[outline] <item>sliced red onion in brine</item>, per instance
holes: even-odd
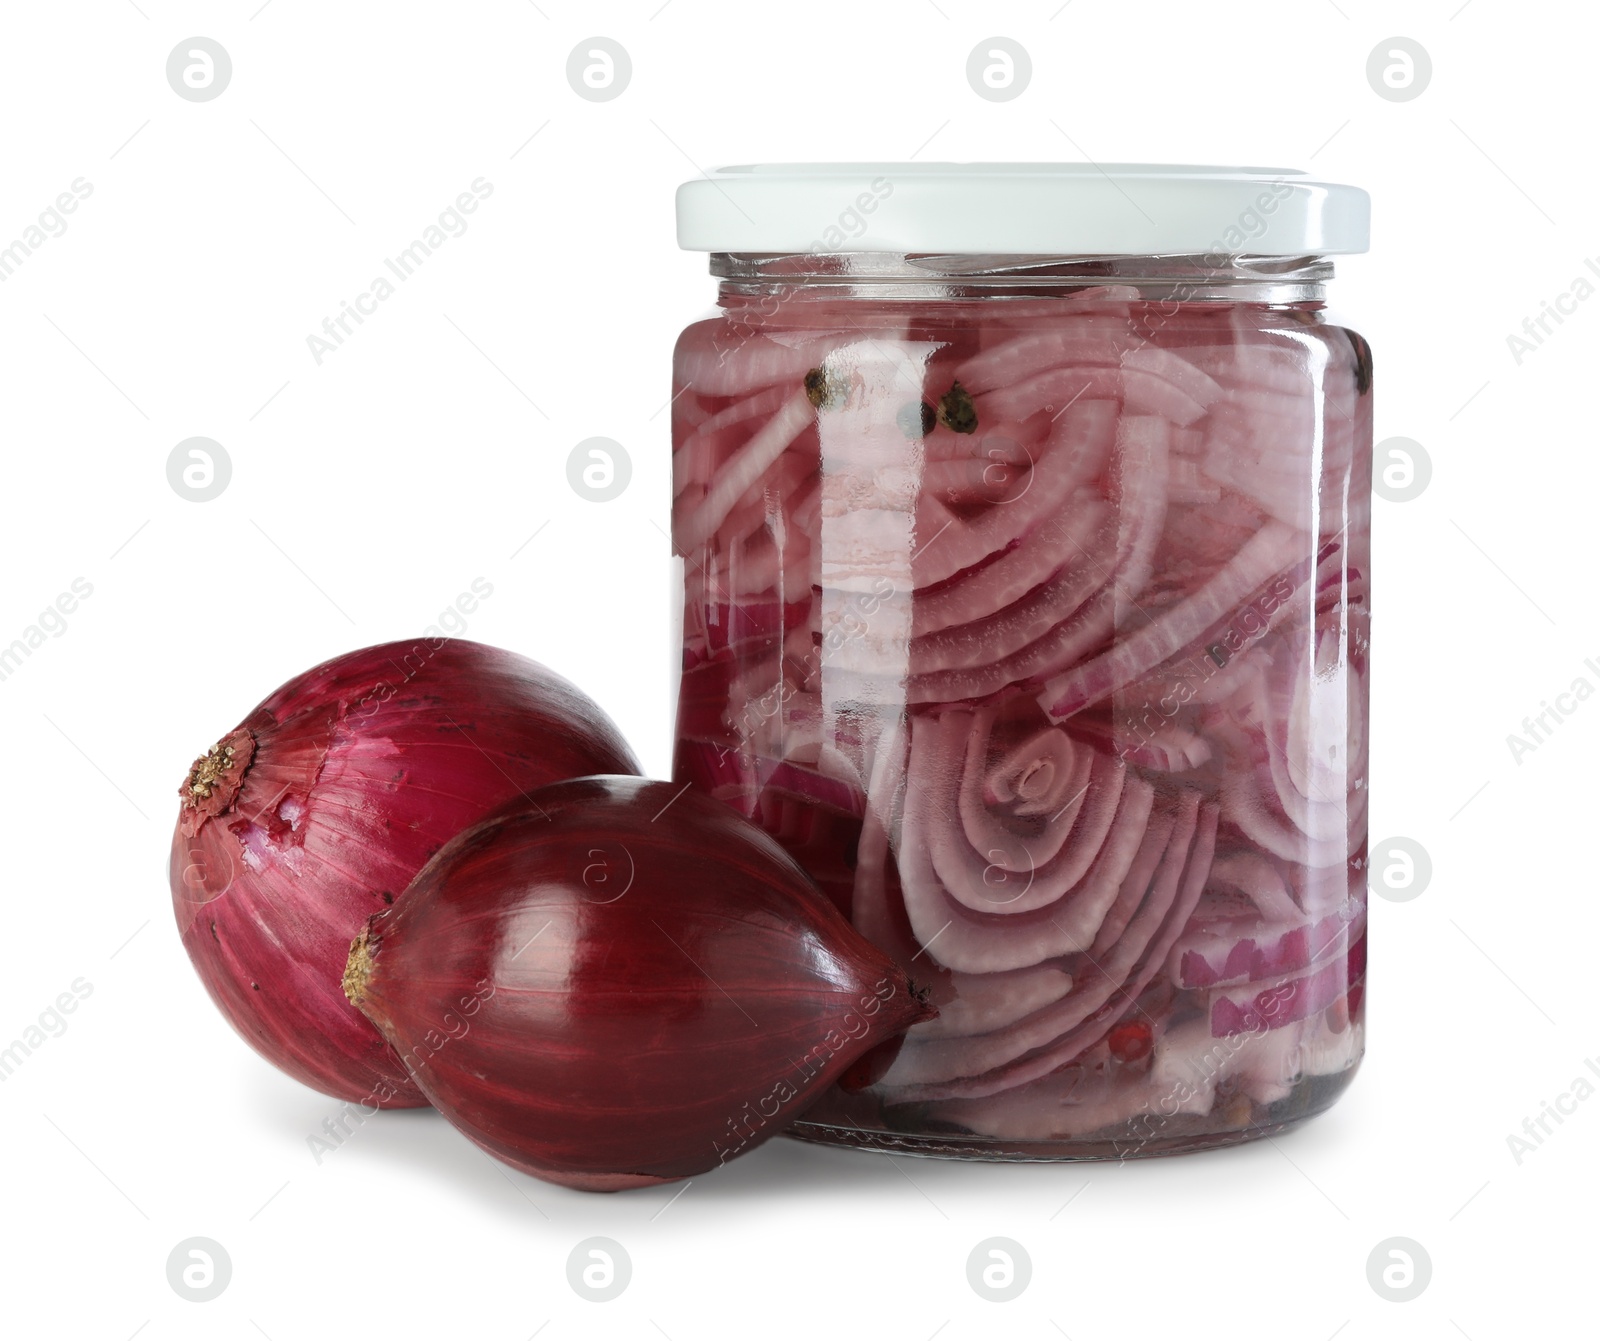
[[[771,829],[941,1008],[938,1019],[915,1026],[883,1076],[852,1100],[851,1122],[908,1113],[1003,1142],[1074,1139],[1147,1121],[1186,1066],[1203,1070],[1180,1114],[1222,1128],[1281,1100],[1301,1078],[1346,1069],[1359,1054],[1365,947],[1368,494],[1372,408],[1352,337],[1302,309],[1144,300],[1133,286],[1110,285],[1066,298],[924,305],[830,297],[685,333],[675,384],[674,536],[689,580],[677,769]]]

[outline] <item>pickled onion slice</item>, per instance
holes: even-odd
[[[1029,544],[1014,543],[991,561],[968,569],[946,582],[920,593],[913,610],[913,633],[920,639],[954,626],[973,624],[998,615],[1024,596],[1037,591],[1044,583],[1074,571],[1082,572],[1102,542],[1098,538],[1111,521],[1109,505],[1096,491],[1079,490],[1056,515],[1044,520]]]
[[[741,442],[743,434],[737,432],[738,426],[755,417],[768,417],[778,410],[791,393],[788,388],[775,386],[736,401],[701,421],[680,443],[673,455],[674,498],[679,498],[690,485],[699,485],[704,490],[709,488],[717,472]]]
[[[1213,996],[1210,1018],[1212,1036],[1223,1037],[1266,1029],[1275,1029],[1297,1022],[1329,1007],[1364,977],[1366,962],[1366,938],[1364,933],[1352,944],[1346,954],[1303,973],[1268,983],[1252,982],[1240,987],[1219,989]]]
[[[909,1039],[882,1082],[901,1101],[985,1096],[1034,1080],[1070,1062],[1101,1039],[1126,1012],[1161,967],[1200,896],[1208,872],[1217,829],[1217,810],[1190,792],[1181,799],[1173,833],[1136,915],[1103,959],[1090,958],[1071,990],[1061,1001],[1006,1029],[974,1039],[920,1042]]]
[[[920,793],[918,776],[908,772],[902,835],[896,853],[909,925],[919,944],[936,963],[965,972],[988,972],[1022,967],[1088,948],[1139,849],[1149,822],[1155,790],[1141,778],[1126,777],[1110,828],[1081,881],[1052,903],[1025,913],[1000,914],[976,912],[950,896],[933,866],[928,843],[931,827],[944,822],[942,815],[930,815]]]
[[[1059,721],[1150,670],[1193,641],[1203,631],[1277,573],[1291,567],[1304,548],[1303,538],[1281,522],[1268,522],[1225,569],[1183,603],[1165,612],[1094,660],[1050,680],[1039,697],[1051,717]]]
[[[1087,956],[1083,974],[1076,976],[1073,990],[1055,1004],[984,1035],[923,1042],[909,1039],[883,1081],[888,1086],[908,1086],[922,1087],[960,1080],[976,1084],[1025,1055],[1054,1045],[1105,1006],[1122,984],[1172,904],[1194,832],[1199,799],[1190,796],[1178,817],[1166,816],[1165,838],[1151,863],[1134,863],[1123,885],[1136,884],[1142,919],[1119,937],[1116,954],[1108,957]]]
[[[981,420],[989,416],[1025,420],[1043,411],[1053,418],[1079,399],[1100,399],[1122,404],[1126,387],[1121,371],[1112,362],[1100,366],[1078,364],[1064,367],[1052,367],[1020,381],[1010,383],[978,395],[974,400]]]
[[[754,804],[763,792],[777,792],[845,814],[860,816],[864,809],[864,797],[844,783],[800,762],[786,759],[743,757],[705,742],[683,741],[678,746],[678,765],[691,770],[702,788],[750,817],[754,812]]]
[[[1080,401],[1063,414],[1036,455],[1025,486],[1015,498],[992,505],[970,519],[958,515],[931,494],[923,494],[916,500],[918,548],[912,558],[913,581],[918,589],[939,583],[1001,551],[1045,518],[1054,515],[1105,458],[1115,437],[1117,416],[1113,401]]]
[[[1212,407],[1224,393],[1221,385],[1192,362],[1173,350],[1153,344],[1146,344],[1123,355],[1121,362],[1123,369],[1161,380],[1176,389],[1203,411]]]
[[[952,1000],[940,1006],[940,1016],[908,1030],[908,1036],[915,1039],[940,1039],[986,1035],[1018,1019],[1062,999],[1071,989],[1073,980],[1059,962],[1052,962],[991,974],[951,974],[950,985],[954,990]]]
[[[837,336],[811,337],[788,344],[750,331],[722,339],[717,329],[702,337],[699,327],[690,327],[681,338],[675,359],[676,380],[702,396],[726,397],[743,395],[779,383],[798,383],[808,370],[821,364]],[[716,328],[718,322],[701,323]]]
[[[1166,511],[1164,471],[1138,467],[1165,463],[1166,429],[1162,421],[1138,417],[1123,420],[1118,430],[1121,449],[1115,489],[1119,496],[1117,542],[1109,563],[1091,554],[1084,556],[1081,579],[1064,578],[1061,584],[1047,584],[1019,602],[1017,615],[1002,614],[994,625],[982,620],[970,628],[969,641],[990,652],[981,665],[924,671],[914,662],[905,695],[914,703],[983,698],[1010,684],[1055,673],[1103,643],[1113,629],[1122,603],[1135,599],[1148,580]],[[1069,611],[1043,635],[1015,651],[1003,631],[1014,632],[1020,620],[1044,612],[1056,617],[1075,594],[1078,584],[1098,575],[1103,578],[1095,595]],[[998,645],[991,637],[1000,633]]]
[[[720,527],[737,502],[812,421],[815,413],[803,391],[791,395],[716,477],[706,496],[675,529],[676,553],[692,554]]]
[[[975,394],[1014,384],[1037,373],[1063,366],[1103,366],[1116,369],[1124,351],[1137,348],[1140,340],[1125,317],[1086,313],[1062,320],[1054,329],[1017,335],[977,353],[956,368],[956,377]]]
[[[1229,702],[1234,766],[1222,788],[1225,813],[1256,845],[1278,857],[1312,867],[1335,866],[1351,856],[1362,837],[1366,813],[1366,688],[1364,664],[1345,661],[1345,633],[1334,616],[1323,616],[1314,630],[1297,628],[1268,661],[1260,661]]]
[[[1124,599],[1134,599],[1143,585],[1165,513],[1166,421],[1137,416],[1123,418],[1118,425],[1112,493],[1115,509],[1083,511],[1102,523],[1086,545],[1070,533],[1063,534],[1068,564],[1060,573],[995,615],[914,640],[910,670],[916,677],[997,664],[1041,639],[1081,609],[1085,601],[1101,588],[1112,587]],[[977,583],[994,582],[988,572],[1005,567],[1004,557],[972,581]]]
[[[1217,856],[1212,868],[1212,883],[1227,888],[1237,889],[1250,900],[1259,918],[1269,923],[1293,921],[1299,917],[1300,907],[1293,897],[1283,876],[1276,866],[1262,854],[1245,850]]]
[[[1316,919],[1302,917],[1288,923],[1264,923],[1256,918],[1216,921],[1196,920],[1175,946],[1172,955],[1173,977],[1179,987],[1203,989],[1287,976],[1318,963],[1342,947],[1348,947],[1351,937],[1364,923],[1364,913],[1356,903]]]
[[[908,777],[916,799],[907,806],[909,833],[901,839],[923,846],[945,895],[975,913],[1013,918],[1054,903],[1083,880],[1114,822],[1126,772],[1110,759],[1052,730],[1063,759],[1062,804],[1055,814],[1017,813],[1015,802],[984,797],[983,774],[990,751],[995,709],[974,715],[953,709],[939,717],[920,717],[914,721]],[[922,823],[930,815],[942,817],[942,822]]]

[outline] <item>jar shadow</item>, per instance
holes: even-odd
[[[570,1189],[533,1177],[493,1159],[430,1108],[387,1110],[354,1118],[339,1101],[298,1087],[259,1085],[252,1107],[260,1126],[285,1144],[284,1176],[310,1189],[328,1165],[360,1165],[384,1179],[408,1179],[474,1202],[485,1214],[508,1224],[560,1227],[585,1220],[619,1233],[665,1225],[689,1203],[721,1206],[743,1217],[759,1203],[766,1208],[870,1199],[877,1206],[893,1200],[936,1219],[959,1220],[978,1206],[1036,1201],[1043,1219],[1054,1220],[1095,1182],[1097,1194],[1114,1179],[1160,1177],[1173,1190],[1216,1182],[1299,1180],[1275,1145],[1285,1144],[1331,1160],[1349,1136],[1344,1123],[1313,1123],[1268,1141],[1130,1161],[994,1161],[944,1158],[834,1147],[779,1134],[721,1167],[682,1181],[604,1195]]]

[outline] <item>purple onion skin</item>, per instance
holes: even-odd
[[[373,913],[391,905],[426,861],[452,837],[509,801],[559,779],[595,772],[636,772],[638,766],[625,740],[602,710],[566,680],[527,658],[463,639],[424,638],[366,648],[330,660],[293,679],[267,698],[222,743],[235,749],[206,770],[200,760],[179,792],[184,799],[171,851],[170,879],[177,922],[192,963],[224,1017],[268,1060],[310,1087],[338,1098],[388,1108],[427,1104],[382,1036],[342,995],[339,980],[351,943]]]
[[[892,960],[857,933],[774,840],[721,803],[676,784],[597,776],[553,785],[455,838],[426,866],[401,899],[352,946],[345,987],[407,1061],[434,1107],[491,1155],[539,1178],[587,1190],[616,1190],[695,1176],[745,1152],[782,1129],[857,1060],[936,1012],[919,999]]]

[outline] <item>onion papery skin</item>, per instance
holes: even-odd
[[[891,959],[859,935],[773,839],[717,801],[677,785],[622,777],[599,777],[556,783],[457,837],[429,862],[393,909],[377,915],[352,947],[345,989],[389,1039],[435,1107],[487,1153],[533,1176],[584,1190],[617,1190],[686,1178],[715,1168],[781,1130],[858,1060],[932,1015]]]
[[[176,920],[191,961],[223,1016],[268,1060],[310,1087],[343,1100],[384,1108],[425,1106],[426,1102],[378,1031],[344,998],[339,984],[350,943],[373,913],[391,905],[430,856],[458,833],[512,799],[560,779],[588,773],[638,771],[631,749],[605,713],[568,681],[525,657],[466,640],[429,637],[368,647],[327,661],[281,686],[220,742],[215,758],[235,765],[193,792],[204,758],[186,781],[171,852],[170,879]]]

